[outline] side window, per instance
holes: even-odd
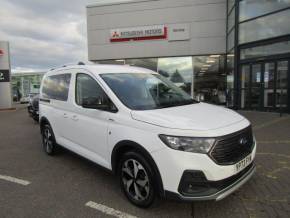
[[[69,88],[71,76],[71,74],[62,74],[58,75],[55,75],[46,77],[43,82],[43,84],[42,93],[44,98],[53,99],[63,101],[67,101],[68,97]]]
[[[109,98],[97,82],[90,76],[86,74],[80,73],[76,75],[76,99],[75,99],[77,104],[84,107],[85,108],[104,110],[115,112],[117,111],[117,109]]]

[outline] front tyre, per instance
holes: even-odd
[[[54,155],[56,151],[57,147],[55,139],[51,126],[49,124],[45,124],[42,131],[42,136],[43,148],[46,154],[50,155]]]
[[[151,167],[144,157],[138,153],[134,152],[128,152],[123,155],[120,162],[118,171],[121,188],[128,200],[135,205],[142,208],[146,208],[150,206],[154,202],[156,195],[156,191],[154,190],[153,183],[154,180],[153,175],[153,171]]]

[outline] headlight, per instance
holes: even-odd
[[[160,139],[169,147],[173,149],[183,151],[197,153],[208,153],[214,144],[215,143],[215,139],[211,138],[201,138],[183,137],[171,136],[163,135],[159,135]]]

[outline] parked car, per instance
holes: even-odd
[[[20,104],[25,104],[29,103],[29,97],[28,96],[24,96],[20,98]]]
[[[29,102],[27,107],[29,115],[36,121],[38,122],[39,120],[39,94],[38,94],[34,96]]]
[[[36,95],[38,94],[36,93],[30,93],[26,96],[24,96],[20,99],[20,103],[23,104],[30,103],[28,102],[32,101],[32,98]]]
[[[187,93],[159,74],[148,69],[126,66],[100,65],[75,65],[52,70],[46,73],[42,81],[40,97],[40,125],[44,151],[49,155],[53,155],[60,145],[110,170],[118,177],[121,188],[128,200],[138,207],[149,207],[157,197],[182,200],[182,201],[221,200],[242,186],[255,172],[254,160],[256,152],[256,143],[252,130],[250,122],[242,116],[232,110],[208,104],[195,101]]]

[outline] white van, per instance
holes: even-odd
[[[256,150],[256,144],[249,121],[234,111],[221,107],[195,101],[186,93],[171,82],[157,73],[147,69],[127,66],[99,65],[76,65],[57,69],[47,72],[42,80],[40,96],[40,125],[44,149],[47,154],[52,155],[60,145],[110,170],[118,176],[121,188],[129,201],[140,207],[149,207],[157,197],[176,199],[186,201],[211,200],[221,200],[236,190],[254,175],[255,168],[254,161]]]

